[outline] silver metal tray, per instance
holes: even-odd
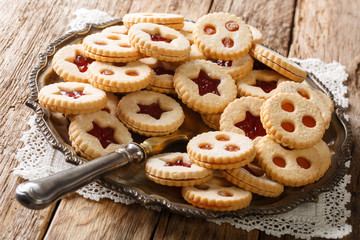
[[[346,173],[345,163],[351,159],[351,131],[348,123],[344,118],[344,111],[339,106],[335,106],[335,110],[332,116],[332,123],[322,139],[329,145],[332,152],[332,161],[330,169],[318,182],[297,188],[286,187],[284,192],[278,198],[267,198],[253,194],[253,199],[249,207],[236,211],[221,212],[197,208],[184,201],[182,197],[180,188],[163,186],[146,179],[142,164],[132,164],[120,170],[100,178],[98,182],[108,188],[127,195],[144,205],[161,207],[175,213],[191,216],[211,218],[230,216],[239,218],[250,215],[264,215],[284,213],[305,202],[312,202],[317,201],[318,195],[322,192],[331,190]],[[38,92],[44,86],[56,82],[62,81],[51,68],[51,64],[54,53],[64,46],[70,44],[79,43],[87,35],[100,31],[104,28],[113,25],[122,25],[122,19],[115,20],[98,25],[87,25],[85,29],[77,32],[70,32],[51,43],[48,47],[46,52],[39,54],[40,62],[32,71],[29,78],[29,85],[31,94],[25,104],[36,112],[36,123],[52,147],[61,151],[64,155],[64,160],[74,164],[80,164],[87,160],[77,156],[72,148],[68,136],[68,120],[61,114],[51,112],[41,107],[37,102]],[[315,76],[309,73],[306,82],[313,87],[319,89],[331,96],[331,92],[317,80]],[[178,143],[170,147],[169,151],[173,150],[185,149],[186,143]]]

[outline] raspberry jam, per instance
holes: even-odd
[[[210,60],[220,66],[227,67],[231,67],[233,62],[234,61],[228,60],[229,61],[223,60]]]
[[[199,93],[200,96],[202,96],[209,93],[212,93],[217,95],[220,96],[220,94],[217,88],[220,83],[220,80],[216,79],[211,79],[202,69],[199,73],[198,77],[194,79],[190,79],[193,81],[198,85]]]
[[[206,34],[211,35],[212,35],[216,33],[216,31],[215,27],[208,25],[203,28],[205,29],[203,29]]]
[[[109,127],[103,128],[98,125],[94,122],[92,122],[94,128],[86,133],[90,134],[95,137],[99,140],[103,148],[105,148],[112,143],[118,144],[113,135],[114,135],[114,129]]]
[[[268,93],[275,89],[276,89],[277,85],[277,81],[273,81],[269,82],[265,81],[256,80],[256,84],[252,86],[255,86],[260,88],[266,93]]]
[[[63,95],[67,95],[65,96],[71,97],[75,99],[79,98],[84,95],[86,95],[81,91],[68,91],[60,90],[60,93]]]
[[[310,168],[311,164],[310,163],[307,159],[302,157],[298,157],[296,160],[298,165],[303,168],[306,169]]]
[[[230,38],[225,38],[222,40],[222,44],[223,42],[224,47],[231,48],[234,46],[234,41]]]
[[[216,193],[220,196],[227,197],[231,197],[234,195],[232,193],[222,190],[220,190]]]
[[[245,132],[245,135],[251,139],[254,139],[259,136],[265,136],[266,134],[266,132],[262,125],[261,120],[260,122],[260,117],[256,117],[252,115],[248,110],[246,113],[246,116],[244,120],[235,124],[235,126],[241,129]]]
[[[74,61],[73,62],[78,68],[80,72],[86,72],[88,68],[89,65],[94,61],[93,59],[84,57],[80,55],[76,55],[76,57]]]
[[[286,163],[284,159],[280,157],[274,157],[273,159],[273,163],[277,166],[283,168],[286,166]]]
[[[172,39],[169,39],[161,36],[161,35],[157,33],[153,35],[149,35],[151,36],[151,40],[154,41],[163,41],[167,43],[171,43]]]
[[[239,26],[236,22],[232,21],[228,21],[227,23],[226,21],[225,27],[226,29],[232,32],[239,30]]]
[[[163,112],[166,112],[160,108],[159,104],[155,103],[153,103],[149,105],[137,104],[140,110],[137,113],[147,114],[154,118],[158,120],[160,119]]]
[[[237,146],[233,145],[230,145],[226,147],[225,150],[231,152],[235,152],[240,150],[241,149]]]
[[[183,159],[180,159],[174,162],[168,162],[167,161],[166,166],[181,166],[190,168],[191,166],[191,164],[187,163],[184,162]]]
[[[163,75],[167,74],[170,75],[174,75],[175,72],[171,70],[165,69],[161,67],[157,67],[153,69],[156,75]]]

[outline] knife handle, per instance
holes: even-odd
[[[101,175],[125,166],[131,162],[135,162],[139,163],[146,158],[145,153],[141,146],[136,143],[131,143],[113,152],[88,162],[60,172],[55,174],[38,180],[25,182],[21,184],[16,188],[15,195],[16,199],[24,206],[31,209],[42,209],[48,206],[66,194],[74,191],[94,181]]]

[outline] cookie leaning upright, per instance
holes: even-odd
[[[161,25],[150,23],[140,23],[136,24],[129,29],[128,34],[131,45],[136,49],[147,56],[153,57],[162,60],[171,62],[175,62],[182,61],[188,58],[190,51],[190,45],[188,40],[179,32],[171,28]]]
[[[255,44],[250,51],[250,55],[279,73],[289,78],[294,81],[301,82],[306,78],[307,72],[298,65],[285,57],[274,51],[260,44]]]
[[[247,24],[240,18],[232,14],[226,13],[210,13],[200,18],[197,22],[193,32],[194,42],[198,47],[207,57],[212,59],[231,60],[241,57],[248,53],[252,45],[252,34]]]

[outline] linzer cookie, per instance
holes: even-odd
[[[80,44],[75,44],[73,45],[69,45],[62,48],[58,51],[55,54],[52,61],[52,66],[54,70],[64,81],[88,83],[87,73],[88,67],[94,60],[86,57]]]
[[[187,38],[190,44],[193,44],[194,43],[193,34],[193,30],[195,26],[195,23],[187,21],[184,21],[184,25],[182,29],[181,29],[178,31],[186,37],[184,38]]]
[[[230,74],[234,80],[238,80],[243,78],[249,74],[252,71],[253,65],[254,60],[249,56],[251,55],[246,54],[246,55],[240,58],[233,60],[210,60],[220,66],[224,70]]]
[[[182,29],[184,25],[184,18],[182,15],[165,13],[129,13],[125,15],[124,14],[123,21],[124,25],[129,29],[135,24],[140,23],[151,23],[163,25],[177,30]]]
[[[312,146],[321,140],[325,131],[325,124],[319,108],[305,98],[296,93],[279,93],[265,101],[261,108],[260,117],[261,115],[261,121],[268,135],[277,142],[286,147],[293,148],[307,148]]]
[[[244,208],[248,206],[251,202],[252,196],[251,192],[246,191],[235,186],[221,177],[214,177],[208,182],[190,187],[182,187],[182,195],[185,200],[191,204],[197,207],[201,208],[214,210],[219,211],[232,211]]]
[[[252,34],[247,24],[240,18],[232,14],[226,13],[211,13],[201,17],[197,22],[193,31],[194,42],[203,53],[210,59],[233,60],[241,57],[248,53],[252,45]]]
[[[223,170],[219,172],[227,179],[227,180],[240,187],[253,193],[264,196],[269,197],[276,197],[280,195],[284,190],[284,186],[277,182],[272,180],[259,166],[256,162],[252,162],[247,165],[243,167],[234,169]]]
[[[107,98],[105,92],[90,85],[90,84],[74,82],[61,82],[44,86],[39,93],[38,100],[41,105],[49,110],[66,114],[83,114],[95,112],[100,110],[106,106],[107,102]]]
[[[334,109],[334,105],[330,97],[327,96],[327,95],[320,91],[300,83],[293,82],[289,81],[281,83],[280,83],[274,93],[296,93],[309,100],[321,110],[321,114],[324,120],[324,125],[325,123],[326,128],[328,128],[331,121],[331,115]]]
[[[149,136],[157,136],[169,134],[177,130],[184,120],[184,113],[179,103],[178,103],[172,98],[164,94],[151,91],[139,91],[125,95],[119,102],[117,109],[117,117],[131,130],[142,135]]]
[[[69,137],[73,147],[82,156],[88,159],[93,159],[114,151],[120,148],[120,144],[127,144],[133,141],[130,133],[126,127],[117,119],[117,117],[104,111],[99,111],[91,114],[77,115],[72,117],[69,128]]]
[[[239,96],[251,96],[266,99],[270,97],[274,94],[273,90],[277,88],[277,87],[281,82],[290,80],[272,70],[254,70],[245,77],[236,81]]]
[[[236,99],[227,106],[221,116],[220,121],[220,131],[226,131],[233,132],[245,135],[251,139],[256,139],[254,138],[265,136],[266,132],[261,123],[260,118],[260,111],[263,104],[265,100],[255,97],[241,97],[240,99]]]
[[[316,181],[324,175],[328,169],[331,163],[331,157],[330,150],[324,141],[321,140],[309,148],[303,149],[293,149],[295,150],[286,149],[272,140],[269,136],[260,139],[256,146],[257,156],[259,164],[265,171],[267,175],[276,181],[286,186],[297,187],[312,183]]]
[[[102,32],[98,33],[92,34],[84,38],[82,45],[86,56],[102,62],[127,62],[134,61],[140,58],[141,54],[134,48],[130,44],[128,35],[111,32]]]
[[[115,116],[116,116],[116,111],[119,100],[119,99],[116,95],[112,94],[114,93],[106,92],[107,99],[107,103],[105,107],[100,110],[105,111]]]
[[[130,28],[128,33],[130,42],[132,46],[142,53],[148,56],[156,58],[160,60],[172,62],[182,61],[188,58],[190,51],[190,45],[188,41],[182,34],[175,30],[171,28],[161,25],[150,23],[139,23]]]
[[[206,59],[205,55],[199,50],[195,44],[192,44],[191,47],[190,54],[188,58],[188,60],[202,59]]]
[[[255,44],[251,50],[250,53],[254,58],[260,61],[274,70],[294,81],[301,82],[306,78],[307,72],[298,65],[285,57],[274,51],[264,46],[259,44]]]
[[[252,140],[245,136],[240,134],[220,131],[201,133],[190,140],[187,146],[187,151],[192,161],[196,164],[207,168],[218,169],[229,169],[244,166],[253,160],[255,156],[255,149]]]
[[[96,61],[95,63],[90,66],[88,71],[89,79],[90,84],[96,87],[105,91],[112,92],[116,92],[120,93],[129,92],[140,90],[146,87],[150,83],[152,76],[152,72],[149,66],[138,61],[126,63],[108,63]]]
[[[162,93],[175,94],[176,94],[174,87],[173,80],[174,74],[175,74],[174,70],[171,70],[174,68],[169,67],[168,64],[163,64],[163,62],[159,62],[157,65],[152,68],[152,77],[147,89]]]
[[[233,80],[229,74],[225,72],[216,64],[209,61],[201,60],[191,60],[193,61],[188,61],[176,69],[174,80],[174,86],[179,98],[190,108],[203,114],[209,114],[221,112],[228,104],[235,99],[237,92],[234,80]]]
[[[201,184],[208,181],[212,178],[212,170],[207,169],[199,166],[195,164],[191,161],[186,153],[174,152],[176,153],[169,153],[159,154],[149,158],[146,162],[145,169],[146,177],[151,180],[159,184],[171,186],[175,186],[179,187],[184,186],[192,186],[196,185]]]

